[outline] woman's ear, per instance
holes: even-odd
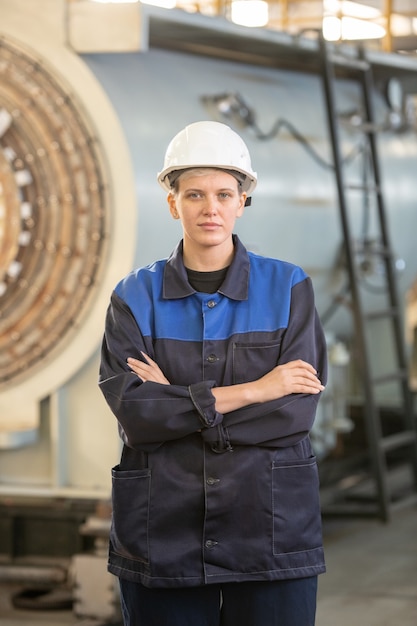
[[[167,197],[167,203],[168,201],[169,208],[171,215],[174,219],[179,219],[179,215],[176,206],[176,201],[174,195],[175,194],[169,193]]]
[[[245,207],[247,196],[246,192],[242,192],[240,196],[240,202],[239,207],[237,213],[237,217],[241,217],[243,215]]]

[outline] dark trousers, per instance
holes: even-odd
[[[140,584],[120,579],[121,605],[125,626],[314,626],[315,622],[317,587],[317,576],[308,578],[278,581],[231,583],[220,585],[215,584],[201,587],[166,589],[148,589]]]

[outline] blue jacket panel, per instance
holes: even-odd
[[[311,282],[302,269],[291,264],[249,253],[235,236],[235,256],[221,287],[215,294],[196,293],[188,282],[180,243],[170,258],[132,272],[116,286],[108,309],[100,372],[100,388],[117,419],[124,446],[120,463],[113,471],[113,518],[108,569],[116,575],[157,587],[192,586],[216,582],[283,579],[314,575],[324,571],[317,469],[308,436],[314,420],[318,395],[293,394],[264,404],[255,404],[223,415],[217,412],[211,388],[256,380],[278,364],[301,358],[316,367],[322,382],[326,381],[326,345],[315,307]],[[130,356],[141,358],[141,350],[157,362],[171,384],[142,383],[129,369],[125,360]]]

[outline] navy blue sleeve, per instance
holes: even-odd
[[[126,361],[129,356],[140,358],[140,350],[154,358],[152,340],[143,336],[128,306],[114,293],[107,312],[104,336],[102,346],[99,380],[99,386],[108,404],[118,421],[120,434],[125,444],[130,447],[150,451],[158,447],[164,441],[178,439],[205,428],[212,428],[221,422],[223,416],[215,411],[215,400],[210,390],[214,385],[214,381],[206,381],[189,386],[167,385],[150,382],[143,383],[129,368]]]
[[[222,424],[215,429],[201,433],[205,440],[215,446],[221,445],[220,441],[226,441],[228,445],[260,445],[278,447],[293,445],[305,437],[310,431],[313,425],[318,401],[322,394],[292,394],[276,400],[261,404],[254,404],[226,414]],[[325,385],[327,381],[327,352],[325,338],[315,306],[311,280],[307,278],[292,287],[290,317],[288,325],[283,337],[281,350],[278,366],[297,359],[301,359],[313,365],[317,371],[320,381]]]

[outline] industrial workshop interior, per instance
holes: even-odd
[[[3,626],[122,625],[117,581],[107,570],[107,552],[111,518],[111,468],[118,463],[121,445],[116,422],[97,385],[105,314],[111,292],[118,281],[132,269],[165,257],[181,237],[177,222],[166,220],[166,200],[155,180],[167,144],[177,131],[193,121],[210,120],[226,123],[244,138],[259,176],[257,190],[236,232],[249,250],[300,265],[312,279],[318,311],[328,343],[329,380],[318,406],[311,438],[318,465],[327,573],[319,577],[316,626],[417,626],[417,6],[415,0],[136,0],[0,0],[0,621]]]

